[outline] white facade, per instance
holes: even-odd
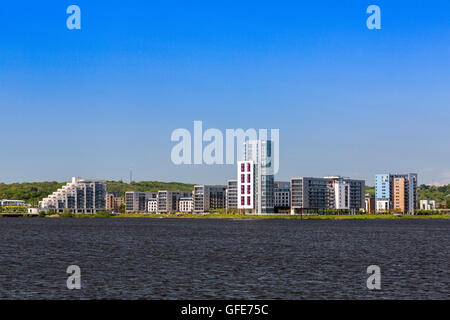
[[[37,208],[28,208],[27,213],[28,211],[28,214],[34,215],[38,215],[39,213],[39,209]]]
[[[255,213],[274,213],[274,180],[273,145],[271,140],[249,140],[244,143],[243,161],[238,161],[238,209],[252,210]],[[251,193],[248,193],[247,176],[245,182],[242,182],[242,175],[251,173],[253,180],[250,190]],[[252,167],[252,171],[248,173],[248,170],[242,171],[242,162],[246,163],[245,168],[246,170],[249,162]],[[245,189],[243,194],[242,189],[243,184]],[[252,207],[248,204],[253,203]]]
[[[186,197],[184,198],[180,198],[179,203],[179,211],[183,213],[189,213],[193,212],[193,199],[190,197]]]
[[[158,206],[158,202],[156,198],[152,198],[147,201],[147,211],[152,213],[156,213],[157,211]]]
[[[435,210],[436,208],[436,204],[434,200],[420,200],[420,210]]]
[[[350,204],[349,195],[350,194],[349,190],[349,186],[348,184],[339,182],[340,183],[335,183],[334,187],[335,191],[335,205],[336,209],[348,209],[350,208]]]
[[[237,205],[238,209],[249,210],[254,209],[254,165],[253,161],[238,161],[237,165],[238,169],[237,177],[238,175],[237,186]]]
[[[329,184],[332,189],[333,193],[332,194],[334,198],[332,200],[334,203],[329,207],[333,207],[336,209],[350,209],[350,186],[348,178],[339,177],[338,175],[334,177],[323,177],[330,180]]]
[[[95,213],[98,211],[106,210],[106,204],[105,200],[106,190],[106,186],[102,181],[94,180],[89,180],[73,177],[71,182],[68,183],[50,195],[39,202],[39,208],[44,210],[53,209],[59,212],[63,212],[64,209],[69,209],[75,213]]]
[[[376,202],[376,211],[385,211],[389,210],[389,200],[387,199],[377,199]]]

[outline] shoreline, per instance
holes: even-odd
[[[180,215],[170,214],[119,214],[121,215],[112,216],[112,218],[141,218],[180,219],[221,219],[244,220],[252,220],[275,219],[298,220],[365,220],[388,219],[450,219],[450,214],[432,215],[405,215],[383,214],[368,214],[346,215],[332,215],[334,214],[326,215],[279,215],[275,214],[271,215],[254,215],[232,214],[186,214]]]
[[[49,218],[53,219],[64,218],[119,218],[139,218],[162,219],[219,219],[242,220],[261,220],[272,219],[295,220],[381,220],[427,219],[450,219],[450,214],[411,215],[389,214],[345,214],[340,215],[336,214],[297,215],[281,214],[266,214],[262,215],[252,214],[198,214],[157,214],[131,213],[128,214],[105,215],[93,214],[75,214],[68,216],[63,216],[56,214],[43,217],[39,217],[36,215],[23,214],[5,215],[0,215],[0,219],[4,218]]]

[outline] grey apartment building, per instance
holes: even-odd
[[[225,200],[225,193],[226,187],[224,186],[198,185],[195,184],[192,199],[193,197],[193,212],[200,213],[209,212],[211,208],[212,210],[218,209],[225,208],[226,205]]]
[[[178,191],[160,190],[157,194],[157,213],[173,213],[179,211],[179,202],[180,198],[190,197],[192,195],[191,192],[182,191]]]
[[[157,192],[144,192],[134,191],[130,191],[125,193],[125,205],[126,211],[127,213],[132,212],[146,212],[147,208],[148,200],[152,198],[156,198],[157,194]]]
[[[338,209],[358,211],[365,209],[365,182],[362,180],[357,180],[336,176],[331,177],[320,178],[308,177],[291,178],[291,213],[308,212],[317,212],[317,210]]]
[[[291,213],[297,213],[301,211],[315,211],[319,209],[329,208],[329,202],[327,180],[322,178],[304,177],[297,178],[291,178]]]
[[[237,180],[228,180],[227,184],[226,195],[226,206],[227,210],[237,208],[238,195],[237,188]]]
[[[359,180],[349,179],[350,185],[350,209],[361,210],[365,210],[365,181],[363,180]]]
[[[286,210],[290,208],[290,182],[284,182],[276,181],[274,184],[274,209],[276,213],[280,210]]]

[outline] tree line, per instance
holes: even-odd
[[[68,182],[59,182],[54,181],[50,182],[36,182],[14,183],[8,184],[0,183],[0,199],[6,199],[23,200],[35,207],[38,203],[38,202],[66,184]],[[106,181],[107,191],[117,193],[123,197],[126,191],[148,191],[169,190],[192,191],[194,185],[175,182],[146,181],[126,183],[122,181]]]

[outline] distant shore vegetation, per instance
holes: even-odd
[[[38,213],[37,217],[42,218],[128,218],[164,218],[171,219],[175,218],[188,219],[295,219],[305,220],[312,219],[335,219],[339,220],[346,219],[402,219],[433,219],[437,218],[442,219],[450,219],[450,212],[440,212],[436,210],[418,210],[415,215],[392,213],[381,213],[375,214],[371,213],[367,214],[361,213],[350,214],[339,213],[341,214],[333,213],[297,214],[293,215],[287,214],[250,214],[230,213],[221,213],[217,212],[203,213],[167,213],[163,214],[149,213],[112,213],[108,211],[100,211],[96,213],[73,213],[70,209],[66,209],[59,213],[54,210],[42,211]],[[36,217],[36,215],[31,215],[24,212],[8,212],[0,214],[0,217],[11,216]]]
[[[38,202],[66,184],[66,182],[53,182],[35,182],[13,183],[10,184],[0,183],[0,199],[6,199],[23,200],[28,204],[35,207],[38,205]],[[144,181],[127,183],[122,181],[104,181],[107,187],[107,191],[116,193],[123,197],[127,191],[150,191],[155,192],[159,190],[169,190],[192,191],[194,186],[193,184],[187,184],[179,182]],[[437,202],[447,201],[447,208],[450,208],[450,183],[449,185],[437,186],[420,185],[418,188],[418,199],[434,200]],[[366,193],[374,195],[376,189],[371,186],[366,186]]]
[[[295,219],[305,220],[312,219],[335,219],[339,220],[346,219],[412,219],[435,218],[446,219],[450,218],[450,213],[424,212],[414,215],[402,214],[318,214],[298,215],[276,214],[266,214],[262,215],[229,213],[228,214],[218,213],[195,214],[189,213],[159,214],[151,213],[143,213],[111,214],[107,211],[94,214],[74,214],[69,211],[57,214],[55,213],[38,214],[43,217],[80,218],[125,218],[162,218],[171,219],[175,218],[188,219]]]
[[[0,183],[0,199],[6,199],[23,200],[27,203],[37,207],[38,202],[66,184],[67,182],[62,183],[53,181],[54,182],[35,182],[13,183],[10,184]],[[169,190],[192,191],[194,186],[193,184],[187,184],[176,182],[145,181],[128,183],[121,181],[105,181],[108,192],[115,192],[124,197],[126,191],[148,191]]]

